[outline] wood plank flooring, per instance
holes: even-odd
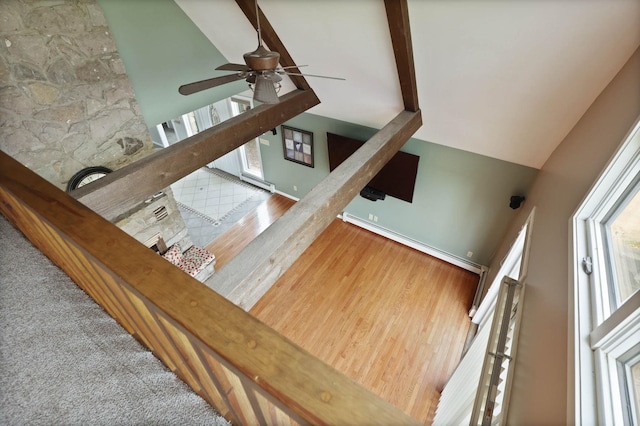
[[[248,214],[230,228],[222,235],[210,243],[206,248],[216,256],[216,263],[215,268],[218,270],[236,255],[258,235],[261,233],[283,214],[296,202],[279,194],[274,194],[257,207],[254,211]]]
[[[441,389],[459,360],[470,321],[467,315],[478,281],[479,276],[336,219],[327,229],[252,309],[250,313],[315,355],[425,424],[431,424]],[[251,240],[250,233],[263,230],[268,219],[281,216],[275,210],[288,208],[292,202],[279,196],[272,196],[263,207],[263,211],[249,217],[208,246],[218,259],[217,268],[224,264],[228,252],[238,251]],[[257,224],[259,216],[263,218],[261,226]]]

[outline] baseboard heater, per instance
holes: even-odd
[[[272,193],[276,192],[275,185],[271,183],[249,176],[242,174],[240,176],[240,180],[242,181],[261,188],[266,190]]]
[[[485,266],[481,265],[459,257],[410,238],[406,236],[351,215],[346,212],[343,212],[337,216],[345,222],[353,224],[369,231],[387,238],[454,265],[479,275],[484,271],[489,269]],[[274,192],[297,202],[299,198],[278,190],[274,188]]]
[[[390,239],[404,245],[425,253],[474,273],[480,274],[482,270],[487,268],[482,265],[472,262],[410,238],[406,236],[351,215],[344,211],[339,217],[344,221],[355,225]]]

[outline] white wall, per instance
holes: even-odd
[[[544,165],[537,177],[518,216],[509,229],[492,264],[489,279],[490,283],[500,262],[532,209],[536,205],[536,215],[533,225],[529,269],[518,355],[507,424],[564,424],[573,419],[573,375],[572,318],[568,267],[569,263],[569,219],[640,114],[640,50],[636,50],[629,61],[596,100]]]

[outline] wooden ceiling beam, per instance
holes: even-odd
[[[150,155],[136,162],[115,171],[89,185],[78,188],[70,194],[90,208],[107,219],[113,221],[135,208],[151,196],[181,178],[279,125],[318,104],[319,100],[313,91],[302,91],[298,90],[281,96],[279,104],[268,105],[263,104],[242,114]]]
[[[293,59],[280,39],[272,26],[260,8],[258,8],[261,32],[263,41],[269,49],[280,53],[280,65],[284,67],[297,66]],[[236,0],[236,2],[257,32],[256,6],[254,0]],[[299,90],[312,90],[305,78],[301,76],[288,76]]]
[[[394,52],[404,105],[407,111],[418,111],[419,109],[417,86],[412,46],[408,7],[407,0],[384,0],[390,34]]]
[[[257,301],[297,259],[315,239],[406,142],[422,124],[420,111],[415,112],[403,111],[378,132],[291,208],[279,219],[254,240],[240,253],[213,275],[206,284],[228,299],[246,310],[250,309]]]
[[[409,139],[422,124],[418,101],[407,5],[406,0],[385,0],[390,32],[401,86],[405,109],[379,131],[356,152],[331,173],[277,221],[207,281],[207,285],[243,308],[248,310],[297,259],[312,242]],[[305,80],[294,78],[294,82],[301,90],[283,96],[278,104],[261,106],[104,177],[89,187],[76,190],[77,198],[94,210],[111,220],[187,174],[319,103],[318,99]],[[261,10],[259,10],[263,39],[267,46],[281,54],[281,66],[296,65]],[[255,6],[252,0],[235,0],[251,23],[256,26]]]

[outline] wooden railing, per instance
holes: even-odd
[[[313,356],[136,241],[121,230],[0,151],[0,211],[130,333],[147,347],[185,382],[234,424],[418,424],[415,420]]]

